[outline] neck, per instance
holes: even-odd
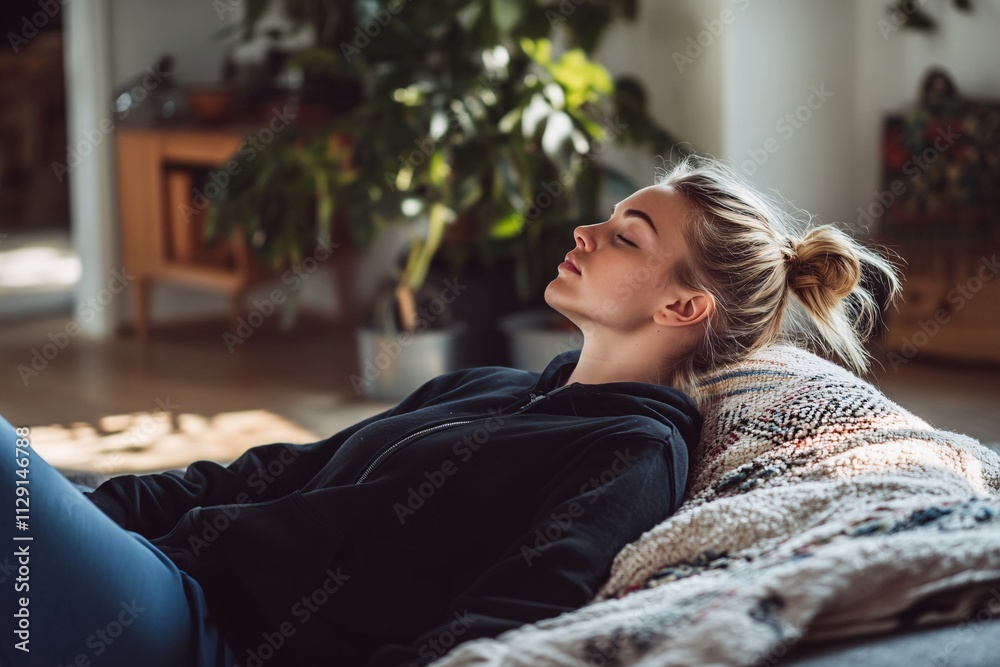
[[[641,382],[672,386],[673,377],[672,368],[677,361],[670,353],[665,344],[655,345],[646,344],[639,337],[631,337],[627,340],[613,340],[606,338],[586,337],[579,360],[565,384],[577,382],[585,384],[600,384],[612,382]]]

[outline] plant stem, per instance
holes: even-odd
[[[450,211],[444,204],[436,203],[430,207],[427,236],[423,239],[417,239],[413,241],[407,263],[396,290],[396,294],[400,318],[405,331],[413,331],[416,327],[415,294],[423,284],[431,262],[443,239],[445,228],[450,218]]]

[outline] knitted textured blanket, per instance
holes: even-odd
[[[687,497],[679,511],[618,553],[607,581],[588,605],[569,613],[512,630],[496,638],[467,641],[433,663],[433,667],[469,665],[771,665],[794,645],[949,622],[975,625],[1000,612],[1000,456],[968,436],[937,429],[892,402],[871,384],[807,351],[783,344],[764,349],[748,360],[717,371],[703,381],[704,434],[692,462]]]

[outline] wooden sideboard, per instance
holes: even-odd
[[[238,318],[244,315],[243,304],[245,294],[252,284],[277,278],[253,257],[239,233],[206,247],[202,240],[207,208],[202,189],[207,187],[202,178],[205,172],[221,174],[241,143],[256,128],[248,127],[173,127],[155,128],[121,126],[117,130],[118,191],[120,209],[121,251],[125,269],[134,276],[135,335],[144,343],[150,335],[150,288],[157,283],[181,285],[224,294],[228,297],[230,326],[235,329]],[[334,289],[342,310],[348,312],[346,262],[340,261],[333,264]]]
[[[1000,248],[984,246],[976,251],[950,255],[901,249],[900,253],[907,261],[902,298],[897,308],[890,308],[887,314],[886,348],[892,353],[886,360],[886,366],[896,369],[917,357],[1000,364],[1000,279],[996,262],[1000,256]]]

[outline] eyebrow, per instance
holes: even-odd
[[[652,229],[658,237],[658,232],[649,215],[640,210],[634,209],[627,209],[622,216],[625,218],[636,217],[645,221]]]

